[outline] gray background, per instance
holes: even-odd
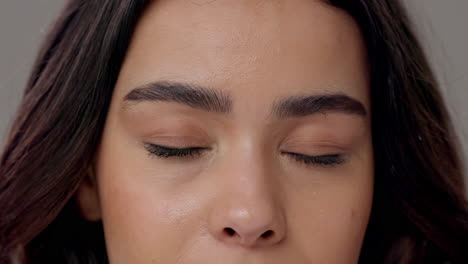
[[[463,145],[464,152],[468,154],[468,104],[464,103],[468,96],[468,17],[466,13],[468,9],[468,0],[402,0],[408,7],[430,59],[442,88],[443,93],[447,101],[452,118],[456,126],[458,135]],[[11,124],[13,115],[17,107],[39,45],[45,36],[47,30],[65,2],[64,0],[0,0],[0,119],[0,148],[4,143],[4,138],[8,128]],[[468,155],[465,155],[465,165],[468,165]]]

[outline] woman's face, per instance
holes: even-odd
[[[102,219],[110,263],[282,263],[357,263],[370,212],[373,187],[373,161],[370,124],[369,79],[365,46],[357,24],[346,13],[317,1],[299,0],[254,1],[250,0],[160,0],[148,6],[135,31],[115,88],[102,139],[95,161],[96,184],[83,184],[79,193],[79,203],[88,221]]]

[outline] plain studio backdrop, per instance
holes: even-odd
[[[446,100],[460,140],[463,145],[465,168],[468,168],[468,105],[466,101],[468,97],[468,23],[468,0],[403,0],[417,27],[418,34],[430,59]],[[50,24],[57,15],[66,0],[0,0],[0,149],[4,144],[7,131],[12,122],[12,118],[18,105],[35,57],[40,44],[45,37]]]

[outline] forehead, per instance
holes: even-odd
[[[269,93],[279,95],[294,91],[330,91],[345,92],[366,102],[367,68],[365,50],[358,27],[352,18],[344,12],[329,6],[319,1],[299,0],[163,0],[152,2],[145,11],[137,26],[124,62],[116,89],[122,98],[131,88],[160,79],[186,81],[212,87],[251,93]]]

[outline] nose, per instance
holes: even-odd
[[[220,216],[218,223],[214,225],[214,229],[212,232],[216,238],[224,243],[248,248],[272,246],[283,240],[285,234],[283,225],[280,223],[279,219],[273,218],[272,215],[262,215],[262,213],[258,211],[254,212],[240,208],[231,210],[224,215]]]
[[[224,183],[218,185],[218,196],[214,198],[215,204],[210,213],[209,226],[209,230],[213,237],[223,243],[247,248],[266,247],[276,245],[285,239],[286,233],[286,219],[273,184],[270,176],[258,163],[242,166],[223,174]]]

